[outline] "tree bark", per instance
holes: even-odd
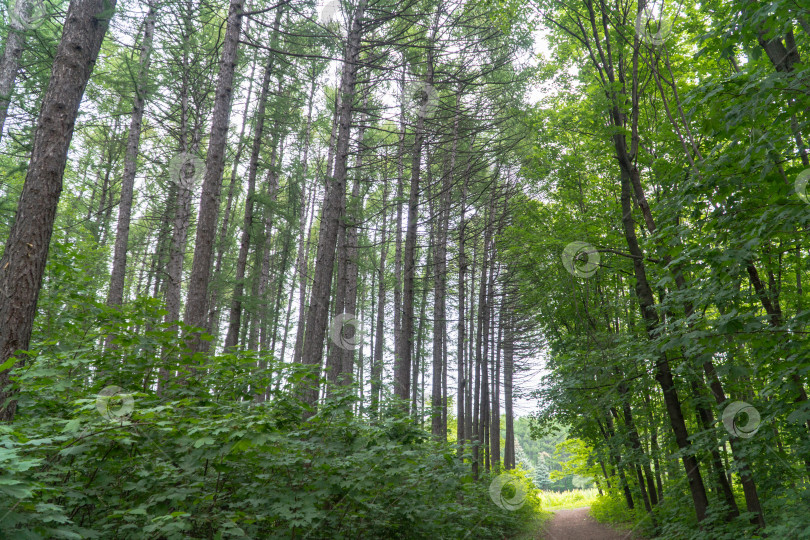
[[[32,0],[17,0],[13,5],[13,11],[10,15],[11,20],[5,42],[2,59],[0,57],[0,141],[2,138],[4,125],[7,118],[11,98],[14,88],[25,41],[24,29],[17,26],[14,21],[28,21],[31,15]]]
[[[133,198],[134,183],[136,172],[142,122],[146,96],[146,87],[151,59],[151,55],[156,16],[156,10],[152,0],[147,1],[148,10],[145,21],[138,77],[136,85],[123,172],[115,245],[107,304],[113,306],[122,305],[123,297],[129,235]]]
[[[451,178],[455,167],[459,118],[457,112],[454,122],[454,127],[449,169],[443,173],[439,197],[438,224],[436,230],[436,238],[434,262],[434,310],[433,317],[434,321],[433,336],[433,387],[431,404],[434,410],[432,421],[432,435],[440,440],[446,440],[447,425],[444,420],[446,413],[447,403],[442,394],[443,381],[446,372],[445,355],[447,318],[446,307],[447,253],[447,244],[449,223]],[[438,418],[435,410],[439,410],[443,413]]]
[[[16,352],[28,349],[57,208],[61,193],[68,152],[80,103],[93,68],[117,0],[74,0],[69,5],[60,41],[55,54],[50,80],[44,96],[34,137],[31,158],[16,214],[0,264],[0,289],[2,296],[0,307],[0,365],[10,361],[22,365],[25,360],[14,356]],[[12,421],[17,405],[10,379],[12,368],[0,370],[0,421]]]
[[[401,354],[402,344],[402,216],[404,193],[404,161],[406,128],[405,117],[405,99],[401,99],[400,108],[400,128],[397,152],[396,218],[394,276],[394,316],[393,320],[394,330],[394,360],[396,365]],[[400,83],[404,93],[405,83],[405,64],[403,60],[403,68]]]
[[[388,212],[387,208],[388,198],[388,181],[386,176],[383,188],[382,209],[383,219],[381,233],[380,261],[378,271],[377,309],[375,331],[375,343],[370,375],[371,381],[371,410],[373,416],[378,413],[380,394],[382,386],[382,375],[384,339],[385,303],[386,290],[385,285],[385,267],[388,249],[387,240],[387,222]]]
[[[316,73],[313,67],[310,83],[310,89],[308,97],[306,129],[304,139],[301,179],[301,215],[299,221],[299,231],[300,237],[297,255],[296,270],[299,276],[299,288],[298,317],[294,350],[293,363],[300,363],[301,358],[305,326],[307,279],[307,258],[309,243],[307,230],[308,218],[308,208],[306,204],[306,192],[304,188],[307,179],[308,165],[308,155],[310,143],[312,122],[312,111],[316,81]],[[314,185],[311,189],[313,197],[316,189]],[[314,206],[314,202],[309,206]]]
[[[340,90],[339,120],[334,172],[334,176],[327,179],[327,191],[325,195],[314,272],[314,278],[307,315],[305,340],[302,351],[302,362],[307,365],[320,367],[322,363],[324,338],[326,334],[336,245],[345,191],[350,134],[356,89],[360,43],[363,31],[362,25],[367,0],[360,0],[352,18],[351,27],[347,38]],[[302,390],[301,397],[308,404],[315,405],[318,397],[318,385],[309,383]]]
[[[490,428],[490,445],[492,468],[494,472],[499,473],[501,469],[500,438],[500,377],[501,355],[501,346],[503,335],[503,321],[504,307],[501,305],[498,327],[497,340],[495,340],[495,334],[493,331],[493,346],[492,357],[493,361],[492,376],[492,408]]]
[[[670,367],[668,358],[662,352],[655,361],[655,377],[661,386],[670,423],[677,443],[683,453],[682,460],[689,484],[698,521],[702,521],[706,516],[708,501],[698,462],[691,450],[691,444]],[[649,339],[654,339],[656,329],[659,325],[659,318],[654,306],[653,294],[647,279],[643,256],[639,246],[635,231],[635,223],[632,217],[630,177],[628,170],[623,165],[621,175],[621,200],[623,228],[628,250],[633,257],[634,272],[636,279],[635,293],[639,303]],[[623,163],[621,150],[624,146],[624,135],[618,133],[614,138],[621,163]]]
[[[357,318],[358,270],[358,227],[361,219],[360,212],[363,206],[363,201],[360,196],[360,183],[359,178],[362,168],[362,144],[364,130],[361,124],[358,135],[359,143],[350,204],[347,210],[346,234],[345,239],[346,244],[345,249],[346,260],[345,265],[345,276],[346,282],[343,312],[347,313]],[[341,377],[338,378],[338,382],[343,385],[349,385],[353,379],[355,356],[354,348],[341,349]],[[342,334],[348,339],[354,339],[361,330],[352,325],[347,325]]]
[[[237,258],[234,289],[232,297],[229,318],[229,325],[224,344],[224,349],[230,349],[237,346],[242,322],[244,287],[247,263],[254,227],[253,220],[255,200],[255,187],[266,118],[267,97],[269,93],[269,87],[274,68],[275,55],[270,53],[263,75],[255,114],[256,122],[253,135],[247,175],[247,191],[239,251]],[[281,13],[279,9],[276,15],[274,26],[274,36],[276,36]]]
[[[237,147],[232,166],[227,198],[222,220],[220,226],[219,238],[213,277],[214,281],[218,281],[222,275],[222,265],[224,256],[230,240],[229,231],[230,222],[234,208],[234,202],[239,199],[236,190],[238,184],[237,175],[245,145],[245,131],[248,124],[249,110],[253,87],[256,62],[254,58],[251,64],[251,70],[246,95],[245,104]],[[222,287],[212,287],[210,300],[211,312],[212,312],[209,327],[214,338],[218,338],[222,310],[219,306],[219,298]]]
[[[504,396],[505,418],[505,434],[504,465],[507,470],[514,469],[516,465],[515,460],[515,454],[513,400],[514,343],[513,324],[513,319],[509,302],[509,295],[504,296],[505,314],[505,319],[502,324],[505,325],[503,350],[504,358]]]
[[[195,250],[189,282],[184,321],[188,325],[200,328],[206,328],[209,318],[207,309],[208,289],[212,266],[212,260],[225,158],[225,153],[233,93],[233,82],[235,70],[238,60],[238,46],[242,23],[243,0],[231,0],[219,69],[219,73],[212,116],[212,124],[206,162],[206,173],[203,181],[195,244]],[[206,351],[208,342],[201,339],[199,334],[194,334],[188,346],[193,353]]]

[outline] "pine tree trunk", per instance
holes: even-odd
[[[361,219],[360,210],[363,206],[363,202],[360,196],[360,185],[359,178],[362,168],[362,143],[364,130],[361,123],[358,136],[359,145],[352,190],[351,201],[347,214],[346,239],[346,275],[345,298],[343,312],[347,313],[357,318],[358,271],[358,227]],[[354,348],[341,349],[341,377],[338,378],[338,382],[343,385],[352,384],[354,368]],[[348,324],[343,331],[343,335],[346,339],[354,340],[360,329]]]
[[[16,25],[14,21],[29,21],[33,5],[32,0],[18,0],[12,4],[13,11],[10,15],[11,23],[8,27],[8,31],[3,51],[3,55],[0,59],[0,140],[2,140],[3,130],[16,80],[25,39],[24,30]]]
[[[343,315],[356,318],[358,268],[357,261],[358,250],[357,245],[358,205],[362,206],[362,201],[359,201],[359,178],[362,168],[362,151],[365,128],[365,119],[361,116],[357,137],[358,145],[354,168],[354,174],[351,200],[348,205],[344,197],[341,213],[346,215],[339,223],[339,229],[336,255],[338,259],[337,280],[333,313],[336,317]],[[354,349],[352,345],[347,346],[339,345],[333,339],[328,343],[327,374],[329,382],[341,385],[351,384],[354,368]],[[346,340],[346,344],[352,344],[358,329],[351,322],[333,330],[341,335],[340,340]],[[367,98],[363,106],[366,110],[368,103]],[[334,388],[330,386],[327,390]]]
[[[420,280],[421,295],[418,319],[419,323],[415,333],[416,341],[412,350],[412,355],[413,363],[411,373],[412,378],[411,385],[411,405],[410,409],[414,418],[419,420],[419,426],[423,425],[424,419],[424,393],[425,363],[423,353],[423,346],[425,317],[427,298],[428,283],[431,278],[432,262],[432,253],[428,251],[427,260],[422,277]],[[419,391],[419,375],[422,374],[421,389],[421,394]]]
[[[446,308],[447,240],[448,236],[451,176],[455,166],[456,138],[458,126],[458,115],[456,115],[454,126],[453,147],[451,151],[450,169],[443,174],[439,197],[439,206],[436,229],[434,267],[433,357],[433,387],[431,404],[434,410],[432,418],[432,435],[442,441],[446,440],[447,427],[444,420],[446,413],[447,403],[442,394],[443,381],[446,371],[446,366],[444,361],[445,341],[447,321]],[[441,411],[440,416],[435,413]]]
[[[31,158],[16,214],[0,264],[0,285],[4,298],[0,306],[0,365],[14,357],[17,351],[28,349],[57,208],[61,193],[63,176],[78,109],[109,23],[115,8],[115,0],[74,0],[69,5],[60,41],[55,54],[50,80],[42,102],[40,115],[34,135]],[[0,372],[0,421],[12,421],[17,405],[10,382],[13,369],[5,369]],[[16,363],[20,365],[25,361],[20,359]]]
[[[397,397],[406,402],[409,398],[411,387],[411,375],[414,328],[415,271],[416,265],[415,257],[416,249],[418,211],[422,153],[422,148],[425,136],[424,131],[424,115],[420,112],[417,117],[412,154],[410,190],[407,217],[408,215],[403,256],[403,281],[402,304],[401,337],[401,349],[395,360],[394,377],[394,392]],[[425,107],[427,100],[427,94],[422,99],[421,107]]]
[[[470,292],[469,296],[470,304],[469,314],[468,346],[466,353],[467,393],[465,400],[465,433],[467,442],[472,446],[473,457],[477,451],[473,442],[476,436],[477,422],[477,406],[474,402],[477,391],[477,377],[474,369],[476,356],[474,352],[476,337],[476,319],[475,278],[477,271],[477,243],[473,242],[473,259],[470,274]],[[476,461],[475,456],[472,462]]]
[[[224,255],[230,240],[229,233],[230,222],[234,208],[235,198],[238,202],[238,196],[236,189],[238,184],[237,175],[245,145],[245,131],[248,124],[248,119],[253,86],[256,63],[254,58],[252,63],[242,120],[236,153],[233,160],[227,198],[220,229],[213,279],[216,283],[222,276],[222,266]],[[209,327],[214,338],[218,338],[222,310],[220,309],[219,302],[222,286],[212,287],[210,300],[209,300],[212,312]]]
[[[156,11],[152,0],[147,0],[148,9],[144,26],[143,40],[141,46],[140,64],[128,136],[124,168],[121,181],[121,193],[116,236],[107,305],[112,306],[122,305],[123,297],[129,235],[133,200],[133,194],[145,101],[146,86],[151,58],[152,45],[156,16]]]
[[[306,184],[308,168],[308,155],[310,143],[312,122],[312,112],[315,88],[317,77],[313,71],[310,83],[310,89],[307,104],[307,118],[303,146],[301,181],[301,197],[300,201],[301,213],[299,221],[299,232],[300,236],[296,262],[296,271],[298,275],[299,286],[298,317],[294,350],[293,363],[300,363],[302,350],[305,327],[304,323],[306,310],[307,272],[307,259],[309,243],[309,236],[307,232],[308,212],[309,207],[314,207],[314,199],[312,205],[306,206]],[[312,187],[313,200],[316,188]]]
[[[267,98],[269,93],[269,87],[274,69],[275,56],[271,53],[264,71],[256,109],[256,124],[254,130],[247,175],[247,191],[239,251],[236,264],[234,291],[232,295],[229,317],[229,324],[223,348],[227,350],[236,347],[239,341],[240,331],[242,323],[243,301],[247,263],[254,227],[253,223],[255,200],[255,188],[266,117]],[[280,13],[278,11],[274,25],[274,37],[277,33]]]
[[[503,323],[504,307],[502,303],[500,310],[500,314],[498,326],[497,340],[493,344],[493,357],[494,363],[492,371],[492,377],[493,381],[492,386],[493,390],[492,395],[492,408],[490,430],[490,441],[492,468],[494,472],[499,473],[501,469],[500,438],[500,385],[501,345],[503,341]]]
[[[371,396],[370,406],[373,416],[378,415],[379,402],[382,385],[383,352],[384,342],[385,300],[386,296],[385,281],[385,268],[388,249],[387,238],[387,220],[388,214],[387,207],[389,186],[387,176],[384,181],[382,205],[383,220],[381,228],[380,253],[380,259],[377,276],[378,280],[376,321],[375,330],[375,343],[370,375],[371,383]]]
[[[348,34],[340,90],[339,122],[336,142],[334,176],[327,179],[328,184],[324,200],[314,273],[314,277],[306,323],[306,333],[302,353],[302,362],[307,365],[321,367],[323,356],[323,347],[326,334],[336,244],[345,191],[347,172],[347,163],[357,78],[358,62],[362,32],[361,22],[365,14],[366,0],[360,1],[351,19],[351,28]],[[310,405],[315,405],[318,397],[318,386],[308,382],[302,390],[302,399]]]
[[[219,68],[219,72],[212,116],[212,123],[206,162],[206,170],[203,182],[197,226],[194,255],[189,282],[184,322],[190,326],[205,328],[209,320],[209,315],[207,310],[208,290],[212,267],[212,262],[221,187],[224,167],[230,113],[232,104],[234,72],[238,61],[238,45],[241,32],[243,0],[231,0]],[[207,350],[207,341],[201,340],[199,334],[190,339],[189,348],[194,352],[201,352]]]
[[[509,295],[505,295],[504,300],[505,312],[501,324],[505,326],[503,347],[504,361],[503,368],[504,388],[505,430],[504,465],[507,470],[515,469],[515,456],[513,398],[514,340],[513,328],[514,320],[511,312],[510,299]]]
[[[272,233],[274,212],[273,206],[277,198],[279,186],[279,175],[276,170],[277,162],[282,163],[282,158],[278,157],[277,150],[278,145],[282,145],[281,153],[283,153],[283,140],[273,146],[271,153],[269,169],[267,175],[267,199],[270,204],[265,207],[263,242],[264,248],[258,287],[257,307],[260,323],[259,351],[265,352],[268,348],[268,303],[267,292],[270,280],[270,264]]]

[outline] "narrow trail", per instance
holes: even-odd
[[[641,538],[626,532],[621,532],[599,523],[588,515],[589,507],[557,511],[545,529],[543,539],[548,540],[617,540],[636,539]]]

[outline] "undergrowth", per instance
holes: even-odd
[[[373,417],[359,413],[356,400],[337,391],[312,414],[298,398],[296,388],[311,376],[302,366],[283,365],[268,357],[262,358],[266,369],[257,373],[255,355],[241,353],[194,359],[196,371],[183,374],[160,396],[142,385],[144,374],[157,367],[160,358],[182,359],[182,338],[160,327],[160,313],[149,315],[149,306],[127,306],[127,324],[115,324],[115,344],[101,353],[91,345],[40,344],[35,360],[20,370],[20,408],[13,424],[0,425],[0,529],[5,537],[18,539],[59,538],[84,539],[278,538],[321,539],[360,538],[502,538],[516,533],[538,514],[539,502],[530,487],[522,507],[509,511],[495,504],[489,493],[490,478],[473,479],[469,462],[461,463],[454,445],[432,441],[426,432],[391,409]],[[112,402],[104,402],[102,389],[114,384],[123,389]],[[255,400],[256,389],[270,388],[266,402]],[[154,327],[143,335],[126,329],[150,324]],[[210,391],[194,383],[202,371]],[[91,379],[91,365],[103,367]]]

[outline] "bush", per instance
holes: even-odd
[[[234,354],[215,357],[199,367],[218,390],[216,396],[195,386],[193,378],[166,390],[169,400],[142,389],[123,399],[112,397],[106,417],[97,410],[106,398],[80,393],[87,380],[69,373],[87,373],[86,364],[109,366],[105,378],[125,388],[137,388],[139,369],[157,364],[149,352],[171,350],[183,341],[168,331],[149,331],[149,344],[122,329],[116,331],[116,348],[103,359],[91,346],[62,351],[54,344],[42,348],[37,361],[19,378],[24,390],[15,424],[0,426],[0,527],[13,538],[102,538],[107,539],[174,538],[501,538],[515,532],[536,513],[539,503],[531,491],[524,506],[516,511],[503,510],[490,500],[488,477],[474,482],[468,463],[460,463],[453,445],[435,442],[410,419],[388,414],[376,422],[354,415],[357,403],[339,392],[304,422],[305,405],[296,399],[294,388],[310,375],[300,366],[282,365],[266,357],[267,370],[256,375],[254,355]],[[270,385],[270,398],[258,403],[251,394]],[[286,385],[276,388],[272,383],[282,377]],[[116,370],[112,360],[127,358]]]

